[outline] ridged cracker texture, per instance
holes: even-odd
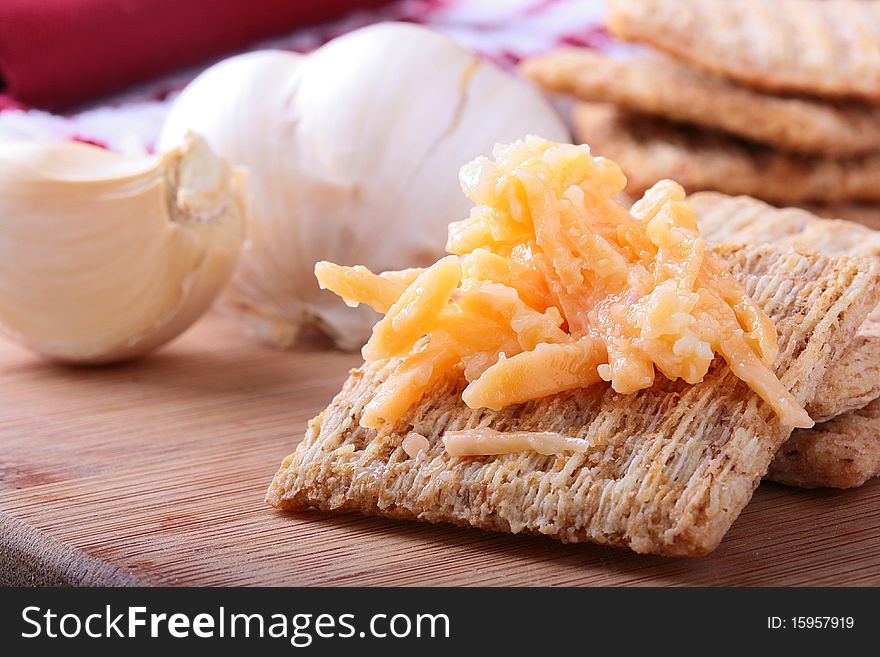
[[[715,242],[773,243],[801,250],[816,251],[830,256],[847,255],[880,256],[880,232],[851,221],[822,218],[804,209],[791,207],[778,208],[754,198],[706,191],[693,194],[688,197],[688,202],[697,214],[702,234]]]
[[[608,20],[610,31],[619,38],[649,44],[697,67],[760,89],[835,97],[857,97],[871,101],[880,101],[880,2],[871,0],[612,0]]]
[[[863,323],[852,343],[830,367],[819,387],[820,393],[807,407],[812,417],[822,423],[810,430],[795,430],[774,459],[766,478],[781,483],[807,488],[829,487],[848,488],[862,485],[867,479],[880,473],[880,402],[875,401],[880,395],[880,306]],[[687,199],[698,215],[703,233],[710,239],[757,243],[768,242],[821,252],[830,255],[880,255],[880,233],[851,222],[821,219],[805,211],[793,208],[777,209],[750,197],[732,197],[713,192],[700,192]]]
[[[341,393],[311,423],[296,451],[284,460],[267,493],[267,501],[278,508],[347,511],[432,522],[443,522],[505,532],[543,534],[568,542],[587,541],[629,547],[637,552],[692,556],[711,553],[747,503],[778,449],[790,435],[766,405],[720,361],[711,369],[703,383],[692,386],[658,377],[655,386],[631,395],[620,395],[601,384],[494,411],[468,409],[461,400],[462,376],[454,372],[391,428],[379,432],[358,426],[365,405],[398,363],[386,360],[353,370]],[[779,251],[769,247],[718,248],[715,252],[777,324],[781,346],[775,369],[781,380],[801,402],[812,398],[828,363],[844,349],[869,310],[878,303],[877,263],[870,259],[837,259]],[[448,457],[442,445],[444,431],[486,426],[501,431],[553,431],[587,439],[596,447],[585,454],[549,456],[528,452],[492,457]],[[410,430],[426,435],[431,447],[419,457],[409,458],[400,445]]]
[[[638,197],[657,181],[666,178],[676,180],[690,193],[706,190],[714,190],[733,195],[747,195],[776,203],[796,205],[810,201],[833,203],[861,200],[880,201],[880,153],[844,159],[781,152],[727,135],[642,114],[628,112],[607,104],[578,102],[572,116],[577,140],[590,145],[594,154],[608,157],[619,163],[628,179],[627,193]]]
[[[850,255],[880,257],[880,233],[849,221],[823,219],[799,208],[776,208],[756,199],[745,196],[734,197],[714,192],[700,192],[689,197],[688,202],[697,214],[702,234],[711,241],[753,244],[774,244],[804,251],[814,251],[830,256]],[[823,422],[851,410],[861,408],[880,395],[880,309],[875,309],[860,328],[856,337],[837,362],[829,368],[820,386],[821,393],[805,407],[815,421]]]
[[[875,400],[863,408],[840,416],[811,430],[796,430],[779,451],[771,464],[767,478],[785,484],[806,488],[830,487],[835,488],[852,488],[860,486],[873,477],[880,476],[880,400]]]
[[[824,422],[854,410],[860,409],[880,396],[880,328],[874,320],[863,324],[854,340],[837,361],[831,365],[820,387],[821,393],[811,402],[807,404],[807,409],[813,419],[818,422]]]
[[[722,131],[784,150],[839,156],[857,155],[880,150],[880,108],[856,102],[830,102],[812,98],[774,95],[758,91],[691,67],[659,53],[639,53],[629,56],[602,53],[582,48],[567,48],[528,58],[520,66],[520,72],[549,92],[567,94],[584,101],[612,103],[629,110]]]

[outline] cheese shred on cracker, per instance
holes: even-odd
[[[592,155],[587,145],[559,144],[532,136],[525,140],[495,147],[494,161],[481,156],[461,169],[462,190],[476,204],[468,218],[450,225],[446,256],[427,269],[376,274],[363,267],[344,267],[321,261],[316,267],[318,282],[351,304],[365,303],[384,314],[362,351],[366,362],[400,358],[400,366],[380,387],[360,417],[361,427],[378,429],[392,425],[452,370],[459,370],[468,383],[461,396],[468,407],[495,410],[569,390],[608,383],[617,393],[630,394],[652,386],[657,375],[694,384],[701,382],[718,354],[734,373],[771,406],[785,427],[811,427],[812,419],[770,369],[778,353],[776,326],[708,250],[681,185],[661,180],[628,212],[614,197],[626,186],[626,178],[614,161]],[[537,438],[518,436],[516,443],[526,450]],[[471,454],[480,450],[462,444],[463,436],[457,436],[458,448]],[[563,449],[577,446],[561,441]]]

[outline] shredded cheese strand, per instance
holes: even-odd
[[[564,436],[554,432],[501,432],[487,428],[480,428],[457,431],[447,431],[442,438],[446,452],[451,456],[475,456],[500,455],[526,451],[533,451],[545,455],[553,455],[568,452],[585,453],[593,446],[588,440]]]

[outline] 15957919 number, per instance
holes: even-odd
[[[767,627],[770,629],[853,629],[855,624],[853,616],[794,616],[785,618],[777,616],[771,616],[767,618]]]

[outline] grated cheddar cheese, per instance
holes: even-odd
[[[451,368],[460,368],[468,384],[461,397],[469,407],[494,409],[605,381],[618,393],[631,393],[651,386],[658,371],[667,378],[695,384],[703,380],[716,354],[772,407],[786,426],[812,427],[809,416],[769,369],[777,355],[776,327],[730,275],[716,264],[699,233],[694,214],[684,201],[684,190],[672,181],[660,181],[628,212],[613,198],[627,183],[619,167],[608,159],[592,156],[588,147],[555,143],[531,137],[494,150],[494,162],[482,156],[461,168],[462,191],[476,204],[468,218],[450,225],[446,256],[427,269],[375,274],[366,268],[317,263],[316,275],[322,288],[330,289],[351,304],[366,303],[383,314],[362,354],[367,361],[399,357],[402,363],[365,408],[360,424],[371,429],[391,425]],[[536,438],[519,436],[511,444],[523,447]],[[496,451],[501,442],[492,436]]]

